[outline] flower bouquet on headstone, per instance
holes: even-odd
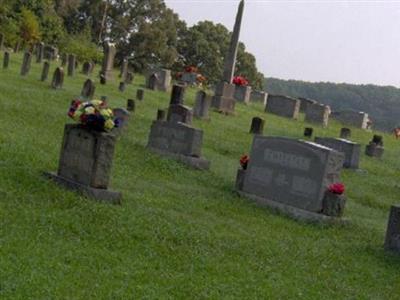
[[[248,80],[244,77],[242,76],[235,76],[233,79],[232,83],[238,86],[245,86],[249,85],[249,84]]]
[[[240,164],[243,170],[246,170],[247,168],[247,167],[249,160],[249,156],[247,155],[242,155],[240,159]]]
[[[247,155],[243,155],[240,157],[240,161],[239,161],[241,168],[238,169],[236,179],[236,189],[239,191],[241,191],[243,187],[246,171],[248,164],[249,160],[249,156]]]
[[[68,114],[68,116],[86,128],[98,131],[110,131],[117,126],[118,128],[119,120],[114,118],[113,110],[108,107],[106,102],[101,100],[94,100],[83,102],[80,100],[74,100],[71,104]]]
[[[346,199],[344,195],[345,189],[345,187],[343,183],[334,183],[329,186],[326,191],[324,196],[322,213],[329,216],[341,217],[343,215]]]

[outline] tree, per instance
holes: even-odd
[[[32,45],[38,41],[40,40],[40,32],[39,23],[35,14],[31,11],[25,8],[22,8],[21,12],[20,21],[20,36],[24,42],[28,44],[28,45]]]

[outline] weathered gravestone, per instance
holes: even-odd
[[[252,88],[249,86],[243,86],[237,85],[235,86],[234,99],[238,102],[242,102],[246,104],[248,104],[250,101],[250,97]]]
[[[363,129],[367,129],[368,128],[368,124],[369,118],[367,113],[356,111],[347,110],[347,111],[332,112],[330,116],[345,125],[352,126]]]
[[[297,99],[286,96],[280,95],[273,95],[269,94],[268,96],[267,103],[265,107],[265,111],[274,114],[284,117],[289,118],[297,119],[298,117],[300,105],[300,101]]]
[[[322,104],[316,103],[318,104],[308,104],[306,108],[305,115],[305,121],[310,123],[314,123],[323,126],[321,127],[326,127],[328,126],[330,111],[330,107]]]
[[[384,248],[387,250],[395,252],[395,253],[400,254],[400,205],[392,205],[390,211],[387,228],[385,241]]]
[[[6,69],[9,67],[10,55],[11,54],[7,51],[4,52],[3,64],[3,68]]]
[[[135,101],[132,99],[128,99],[127,102],[127,110],[133,112],[135,111]]]
[[[41,74],[41,78],[40,80],[42,81],[46,81],[48,77],[50,67],[50,63],[47,61],[46,60],[43,64],[42,72]]]
[[[29,73],[31,65],[31,62],[32,54],[28,51],[24,53],[23,60],[21,67],[20,75],[21,74],[23,76],[27,75]]]
[[[208,120],[209,118],[209,110],[211,103],[212,99],[213,98],[209,96],[203,91],[199,91],[196,95],[195,106],[194,104],[193,113],[194,117],[201,119]]]
[[[52,81],[51,86],[54,89],[60,89],[63,87],[64,79],[64,71],[62,67],[57,67],[55,71],[54,72]]]
[[[41,42],[37,44],[36,49],[36,63],[42,63],[44,56],[44,52],[45,44],[42,42]]]
[[[13,48],[14,53],[15,53],[19,52],[20,46],[20,41],[19,40],[17,41],[16,42],[14,46],[14,50]]]
[[[315,100],[309,99],[310,98],[298,97],[300,98],[296,98],[300,101],[300,107],[299,111],[305,113],[307,109],[308,106],[311,105],[317,104],[319,103]]]
[[[112,79],[112,72],[114,65],[114,60],[116,52],[116,48],[115,44],[107,42],[104,42],[103,45],[104,58],[103,59],[102,68],[100,74],[103,75],[106,81]]]
[[[251,199],[296,218],[312,221],[331,220],[333,219],[322,214],[324,206],[324,200],[327,190],[330,185],[339,181],[343,162],[343,154],[329,148],[310,142],[280,137],[267,137],[259,135],[255,135],[252,146],[249,162],[246,170],[239,170],[237,180],[237,187],[240,194]]]
[[[0,33],[0,50],[4,49],[3,48],[4,40],[4,34]]]
[[[173,158],[194,168],[202,170],[209,170],[210,162],[201,157],[201,151],[203,139],[203,131],[190,126],[192,119],[192,111],[181,103],[175,104],[175,99],[171,98],[171,104],[169,107],[168,112],[167,121],[162,120],[164,117],[165,113],[160,114],[160,109],[157,114],[157,120],[153,122],[150,133],[147,147],[158,154]]]
[[[345,139],[349,139],[351,136],[351,129],[347,128],[341,128],[340,134],[340,138]]]
[[[171,84],[171,71],[166,69],[161,69],[157,70],[149,70],[147,71],[146,82],[146,86],[147,88],[152,90],[167,91],[169,88]]]
[[[264,126],[265,122],[264,119],[257,117],[255,117],[252,119],[250,131],[249,132],[253,134],[263,134]]]
[[[311,138],[313,134],[313,128],[310,127],[306,127],[304,130],[304,137]]]
[[[119,86],[119,90],[120,92],[124,92],[126,87],[126,86],[125,82],[120,82]]]
[[[104,74],[100,74],[100,84],[105,85],[107,81],[105,75]]]
[[[108,190],[109,183],[116,139],[114,134],[85,129],[79,125],[71,124],[65,125],[59,165],[57,173],[45,173],[58,183],[70,189],[76,190],[86,196],[91,198],[116,204],[120,204],[121,198],[121,193]]]
[[[158,109],[157,111],[157,115],[156,120],[159,121],[164,121],[166,118],[166,111],[161,109]]]
[[[82,96],[88,99],[92,99],[94,95],[95,91],[95,84],[93,80],[89,79],[87,79],[84,83],[81,93],[81,97]]]
[[[366,146],[365,150],[365,154],[368,156],[379,158],[382,158],[384,151],[383,140],[382,136],[376,135],[374,135],[372,141]]]
[[[57,58],[58,54],[58,49],[56,47],[48,45],[45,45],[44,50],[44,56],[43,58],[47,60],[55,60]]]
[[[123,60],[121,64],[121,67],[119,77],[122,79],[120,80],[126,82],[126,78],[128,70],[129,62],[127,58],[123,59]]]
[[[89,76],[92,72],[93,68],[93,64],[91,62],[87,62],[87,61],[83,63],[82,68],[82,73],[87,76]]]
[[[144,90],[142,89],[138,89],[136,93],[136,99],[140,101],[143,101],[144,97]]]
[[[250,101],[255,102],[260,102],[265,106],[267,102],[267,100],[268,94],[265,92],[264,91],[252,90],[250,96]]]
[[[74,76],[75,73],[75,69],[76,59],[75,55],[71,54],[69,54],[68,57],[68,63],[67,72],[68,76]]]
[[[343,163],[343,167],[356,169],[359,167],[359,163],[360,155],[361,145],[348,140],[336,138],[316,137],[315,142],[343,153],[345,155],[345,159]]]
[[[177,104],[182,104],[184,103],[185,89],[186,91],[185,86],[175,84],[177,85],[173,85],[173,86],[170,99],[170,105]]]
[[[233,114],[235,109],[235,99],[234,101],[235,86],[232,82],[235,69],[236,65],[236,61],[238,49],[240,32],[244,8],[244,0],[241,0],[239,4],[235,22],[233,31],[231,37],[229,48],[227,53],[224,59],[224,66],[222,79],[217,85],[215,90],[215,94],[212,100],[211,106],[221,113],[228,114]]]
[[[128,84],[132,84],[133,80],[134,80],[134,76],[132,72],[127,72],[125,79],[125,83]]]

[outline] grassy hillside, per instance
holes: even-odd
[[[66,77],[64,90],[56,91],[49,88],[49,82],[39,82],[41,66],[33,64],[30,75],[23,79],[18,73],[22,57],[13,55],[10,70],[0,70],[0,299],[7,299],[226,299],[281,298],[286,299],[394,299],[400,294],[400,258],[384,252],[382,247],[390,205],[398,201],[400,165],[398,141],[389,135],[384,135],[386,150],[382,162],[362,155],[360,171],[343,170],[342,177],[348,190],[348,203],[344,215],[352,220],[349,226],[337,227],[301,223],[273,213],[237,196],[233,189],[239,156],[249,152],[252,137],[248,132],[252,116],[262,116],[266,121],[265,134],[300,138],[306,125],[301,121],[287,120],[264,112],[261,104],[237,105],[237,116],[228,117],[212,112],[210,122],[194,120],[194,126],[204,130],[203,155],[211,161],[211,170],[207,172],[192,170],[174,161],[149,153],[145,148],[150,127],[158,109],[168,106],[169,94],[146,90],[144,102],[137,103],[137,110],[116,148],[111,187],[123,192],[123,206],[112,206],[98,203],[61,188],[41,176],[42,171],[56,170],[57,166],[64,124],[69,121],[66,114],[71,99],[80,93],[85,77],[79,74],[72,78]],[[96,96],[107,95],[111,106],[125,106],[126,98],[132,98],[144,79],[139,75],[124,93],[119,92],[117,80],[105,86],[97,85]],[[340,124],[331,123],[327,130],[314,126],[318,136],[338,136]],[[354,140],[364,145],[371,139],[372,133],[353,129]],[[186,99],[186,105],[193,105],[195,90],[189,90]],[[51,74],[56,66],[52,63]]]
[[[344,83],[339,84],[327,82],[317,82],[317,83],[294,80],[284,80],[273,78],[267,78],[265,81],[266,90],[270,93],[288,95],[295,97],[306,97],[317,100],[322,103],[330,105],[335,110],[345,110],[350,109],[369,113],[374,123],[374,128],[378,128],[382,130],[389,131],[400,125],[399,121],[400,109],[400,89],[391,86],[363,85],[346,84]]]

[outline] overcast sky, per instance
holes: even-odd
[[[268,77],[272,77],[310,81],[323,81],[387,85],[400,86],[400,1],[284,1],[246,0],[240,40],[245,43],[249,51],[256,56],[258,68]],[[176,12],[190,25],[202,20],[209,20],[223,24],[232,30],[239,0],[165,0],[166,4]]]

